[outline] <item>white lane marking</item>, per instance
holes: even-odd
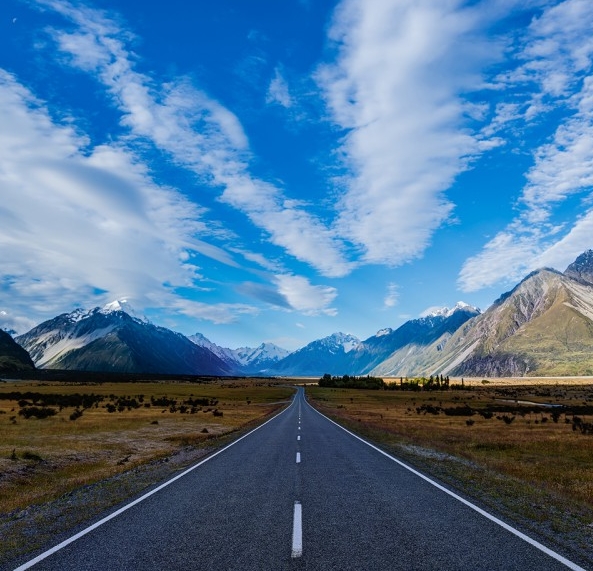
[[[345,428],[320,412],[311,405],[308,405],[318,414],[349,434],[399,465],[460,502],[474,510],[480,514],[531,545],[556,560],[563,564],[573,571],[586,571],[585,569],[576,564],[537,541],[533,539],[501,520],[448,489],[411,467]]]
[[[297,441],[300,441],[301,437],[299,434],[297,437]]]
[[[301,461],[301,456],[300,452],[297,452],[296,455],[296,463],[300,463]]]
[[[33,559],[14,569],[14,571],[23,571],[30,568],[39,562],[60,550],[129,509],[139,503],[158,492],[220,454],[249,436],[287,411],[295,404],[296,398],[289,406],[262,424],[201,461],[147,493],[100,520],[99,521],[39,555]]]
[[[298,430],[301,430],[301,427],[299,425]]]
[[[295,501],[294,507],[293,524],[292,549],[291,558],[297,558],[302,556],[303,545],[302,544],[302,507],[299,501]]]

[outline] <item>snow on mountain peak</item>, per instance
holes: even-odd
[[[147,323],[149,322],[148,318],[136,311],[130,304],[127,299],[120,299],[109,303],[105,305],[101,308],[100,313],[107,314],[120,311],[125,313],[134,318]]]
[[[375,335],[375,337],[380,337],[391,334],[394,331],[390,328],[386,328],[379,330]]]
[[[472,306],[462,301],[458,301],[453,308],[443,307],[438,308],[436,307],[431,307],[421,314],[421,317],[443,317],[447,318],[453,315],[456,311],[461,310],[468,310],[477,312],[478,313],[482,313],[479,309]]]
[[[123,311],[127,312],[131,307],[126,299],[119,300],[115,300],[103,306],[102,311],[106,313],[117,311]]]
[[[351,334],[345,334],[341,332],[337,332],[324,339],[325,341],[338,347],[342,347],[345,353],[347,353],[352,350],[356,348],[360,344],[360,340],[355,336]]]
[[[272,343],[265,342],[261,344],[256,348],[246,347],[241,347],[237,349],[232,349],[221,347],[210,341],[202,333],[196,333],[188,338],[194,343],[208,349],[225,361],[231,361],[237,363],[242,366],[253,367],[265,362],[271,361],[276,362],[288,355],[291,352],[281,348]]]

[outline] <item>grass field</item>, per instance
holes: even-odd
[[[593,379],[572,380],[540,379],[528,385],[525,380],[474,380],[465,380],[465,390],[429,391],[371,390],[307,387],[307,394],[313,404],[325,413],[358,432],[366,435],[402,457],[464,491],[524,520],[546,525],[553,532],[572,534],[576,526],[584,530],[593,520]]]
[[[83,383],[20,381],[0,382],[0,515],[23,509],[30,505],[49,501],[81,487],[158,459],[163,459],[185,447],[206,447],[212,445],[216,439],[269,415],[293,394],[293,389],[265,380],[246,380],[199,383],[177,382]]]

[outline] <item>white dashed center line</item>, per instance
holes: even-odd
[[[294,507],[293,526],[292,547],[291,558],[297,558],[302,556],[302,507],[299,501],[295,501]]]

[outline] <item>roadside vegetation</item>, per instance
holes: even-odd
[[[593,533],[593,385],[582,384],[566,385],[546,379],[547,385],[534,384],[527,386],[498,385],[495,380],[468,381],[452,380],[444,387],[436,388],[434,380],[428,387],[427,379],[396,380],[382,390],[352,390],[347,388],[307,387],[307,396],[316,408],[349,428],[370,438],[395,454],[482,503],[508,515],[528,528],[535,524],[538,532],[547,531],[550,537],[573,541],[589,549]]]
[[[6,514],[27,508],[31,505],[49,501],[79,488],[152,461],[165,459],[183,448],[205,449],[216,444],[217,439],[268,416],[293,394],[293,389],[266,381],[239,379],[235,381],[187,382],[119,382],[109,383],[12,381],[0,383],[0,514]]]

